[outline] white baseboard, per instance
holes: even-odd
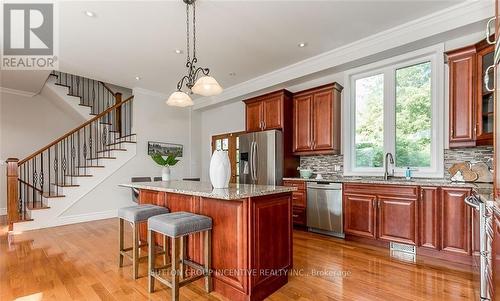
[[[57,223],[58,225],[62,225],[78,223],[91,221],[96,220],[112,218],[117,217],[117,209],[113,209],[115,210],[110,210],[106,211],[75,215],[67,216],[60,216]]]
[[[0,215],[7,215],[7,208],[0,208]]]

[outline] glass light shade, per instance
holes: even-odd
[[[203,76],[197,80],[191,90],[195,93],[204,96],[212,96],[220,94],[223,90],[223,89],[219,84],[213,77],[209,76]]]
[[[192,100],[188,94],[184,92],[180,91],[175,91],[177,92],[172,93],[166,102],[167,105],[171,106],[184,107],[191,106],[194,104]]]

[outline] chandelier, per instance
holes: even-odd
[[[193,102],[190,96],[193,93],[204,96],[212,96],[220,94],[223,89],[214,78],[210,76],[210,72],[209,68],[196,67],[198,60],[196,56],[196,7],[195,0],[183,0],[186,5],[186,9],[187,47],[187,58],[186,65],[188,72],[188,74],[182,77],[177,84],[177,91],[171,94],[167,101],[166,100],[167,105],[181,107],[192,106]],[[191,6],[193,17],[192,22],[193,38],[192,36],[193,50],[193,56],[191,60],[190,41],[190,12]],[[187,88],[187,92],[182,91],[185,86]]]

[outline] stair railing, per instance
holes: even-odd
[[[111,88],[104,82],[58,71],[52,71],[51,75],[56,78],[55,84],[61,86],[69,88],[68,95],[80,98],[80,105],[83,106],[90,107],[92,115],[97,115],[116,103],[116,95],[120,93],[113,92]]]
[[[88,173],[90,167],[101,168],[103,160],[111,158],[111,152],[121,150],[124,143],[133,142],[135,136],[131,133],[132,125],[132,107],[133,95],[124,100],[117,98],[117,103],[104,110],[91,119],[57,139],[41,149],[22,160],[11,158],[7,160],[7,202],[8,220],[10,225],[15,222],[25,220],[30,220],[29,211],[48,207],[47,198],[63,197],[62,187],[73,187],[78,185],[76,178],[92,176]]]

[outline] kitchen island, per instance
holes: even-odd
[[[170,181],[166,182],[148,182],[123,184],[119,186],[134,188],[139,190],[139,203],[160,205],[169,208],[171,212],[186,211],[211,217],[213,222],[212,239],[213,290],[231,300],[262,300],[288,282],[288,272],[292,266],[292,192],[296,189],[292,187],[239,184],[232,184],[226,189],[213,189],[209,183],[186,181]],[[187,258],[203,264],[202,238],[199,233],[188,237]],[[141,225],[141,239],[146,240],[146,225]],[[157,235],[156,242],[160,245],[162,240]]]

